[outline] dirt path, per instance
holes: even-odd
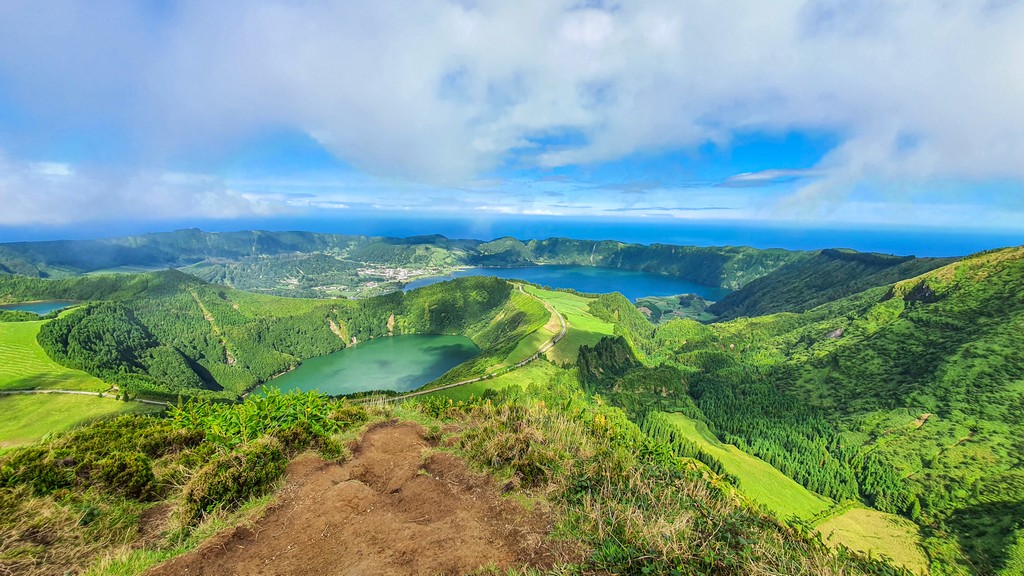
[[[97,392],[81,391],[58,389],[34,389],[30,390],[12,390],[0,391],[0,396],[5,395],[47,394],[60,394],[79,395],[103,397],[112,400],[117,400],[108,392],[101,393]],[[129,401],[166,407],[170,404],[165,401],[160,401],[137,398],[133,398]]]
[[[233,528],[216,535],[197,550],[148,571],[149,576],[208,575],[297,575],[466,574],[484,566],[502,568],[528,564],[546,567],[551,560],[544,537],[550,530],[550,517],[540,510],[526,511],[521,505],[502,497],[490,477],[470,472],[463,461],[449,454],[434,452],[424,459],[424,450],[429,446],[419,425],[389,423],[367,432],[353,452],[353,459],[343,464],[326,463],[313,454],[300,457],[289,465],[286,484],[278,504],[251,528]]]

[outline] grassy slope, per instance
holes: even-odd
[[[686,417],[680,414],[671,414],[672,419],[683,433],[702,449],[721,461],[726,470],[740,479],[740,489],[749,497],[782,518],[794,515],[807,520],[825,511],[832,505],[831,501],[808,490],[780,472],[769,464],[758,458],[745,453],[734,446],[720,442],[708,429],[706,424]]]
[[[813,257],[788,263],[769,273],[756,279],[712,305],[708,311],[723,320],[746,316],[752,317],[781,312],[800,312],[874,287],[892,283],[921,274],[952,262],[952,259],[900,257],[880,254],[828,249],[819,251]]]
[[[679,414],[670,414],[671,418],[686,437],[720,461],[727,471],[740,479],[740,491],[782,518],[795,515],[807,521],[827,511],[832,505],[831,501],[808,490],[783,474],[769,464],[730,445],[721,443],[708,429],[706,424]],[[818,525],[817,529],[830,545],[843,545],[862,552],[886,556],[916,573],[927,569],[928,563],[920,544],[919,528],[908,520],[871,509],[857,507],[849,510]]]
[[[18,395],[0,396],[0,413],[5,415],[0,421],[0,450],[36,442],[48,434],[61,432],[98,418],[125,413],[150,412],[160,410],[160,407],[133,402],[120,402],[111,397],[103,398],[77,395],[40,394],[36,395]]]
[[[481,398],[486,390],[500,391],[513,387],[527,388],[530,384],[537,384],[550,381],[561,369],[548,362],[540,361],[535,361],[521,368],[494,378],[439,391],[424,396],[424,398],[437,397],[449,398],[456,402],[461,401],[469,401],[471,397]]]
[[[51,360],[36,341],[36,336],[45,321],[0,323],[0,390],[31,389],[57,389],[101,391],[111,388],[108,384],[82,371],[70,369],[60,365]]]
[[[853,508],[818,525],[817,530],[825,537],[825,542],[831,545],[841,544],[854,550],[871,554],[876,557],[880,555],[887,557],[897,564],[902,565],[916,573],[926,573],[928,568],[928,560],[921,548],[919,530],[915,524],[907,519],[868,508]]]
[[[499,364],[492,368],[499,368],[513,365],[531,356],[548,341],[560,332],[561,325],[558,319],[554,314],[550,314],[548,320],[544,325],[537,329],[521,340],[514,350]],[[515,305],[521,307],[529,300],[536,302],[532,297],[522,294],[517,290],[512,293],[512,300]]]
[[[548,352],[547,357],[552,361],[558,364],[575,362],[580,346],[585,345],[594,346],[602,337],[613,335],[613,325],[597,318],[588,311],[591,299],[564,292],[550,291],[528,286],[526,291],[546,301],[565,317],[569,327],[566,336]]]

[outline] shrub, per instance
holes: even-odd
[[[151,460],[143,454],[116,452],[96,464],[95,477],[114,491],[136,499],[144,499],[153,492],[155,479]]]
[[[275,438],[264,437],[232,452],[223,454],[202,467],[186,484],[183,491],[181,510],[182,522],[188,525],[195,524],[207,514],[218,508],[233,509],[248,499],[265,494],[273,482],[283,474],[287,461],[280,442]]]
[[[68,458],[56,458],[46,447],[32,446],[15,451],[12,455],[0,462],[0,486],[13,487],[20,484],[29,486],[35,495],[49,494],[57,490],[74,487],[76,479],[74,459]]]
[[[343,454],[344,450],[340,443],[324,433],[318,431],[308,422],[302,421],[274,432],[273,437],[279,441],[286,456],[290,458],[308,449],[316,450],[328,458],[337,458]]]

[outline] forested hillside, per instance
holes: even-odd
[[[656,410],[679,411],[706,421],[721,439],[763,459],[812,490],[837,500],[858,499],[880,510],[900,513],[924,526],[933,571],[940,574],[993,573],[1020,555],[1019,536],[1024,516],[1024,364],[1021,347],[1024,330],[1024,247],[987,252],[892,285],[874,288],[798,314],[784,313],[705,326],[692,321],[672,321],[653,331],[619,329],[646,368],[606,345],[581,356],[581,369],[615,385],[602,392],[634,413]],[[636,386],[638,371],[664,371],[668,366],[679,371],[680,379],[671,385]],[[620,315],[631,309],[620,305]]]
[[[902,257],[845,250],[824,249],[807,259],[788,263],[768,274],[754,280],[709,307],[707,311],[715,315],[719,321],[745,316],[751,317],[780,312],[800,312],[872,288],[915,276],[954,261],[949,259]]]
[[[365,300],[305,300],[256,295],[206,283],[180,272],[168,271],[156,273],[45,280],[20,277],[0,278],[0,299],[25,300],[52,298],[56,294],[88,303],[42,327],[38,339],[43,348],[57,361],[118,384],[126,392],[151,396],[206,395],[234,398],[257,384],[294,367],[304,359],[327,354],[365,339],[396,334],[462,334],[472,338],[483,351],[478,362],[491,362],[508,354],[521,339],[547,321],[549,315],[540,303],[514,295],[510,283],[493,278],[473,277]]]

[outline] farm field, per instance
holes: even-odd
[[[0,420],[0,450],[28,444],[42,439],[46,434],[60,432],[96,419],[123,413],[152,412],[162,410],[157,406],[133,402],[122,402],[109,397],[56,394],[27,394],[25,395],[0,395],[0,413],[5,414]]]
[[[36,337],[44,321],[10,322],[0,323],[0,390],[37,389],[60,389],[90,391],[103,391],[109,389],[110,385],[82,371],[71,369],[60,365],[53,361],[37,343]]]
[[[540,298],[555,307],[557,311],[563,315],[568,323],[568,331],[565,337],[560,341],[547,353],[547,357],[557,364],[574,363],[578,355],[579,348],[584,345],[594,346],[601,338],[614,334],[614,328],[612,324],[599,319],[589,313],[588,309],[591,299],[564,292],[543,290],[532,286],[525,286],[527,292]]]

